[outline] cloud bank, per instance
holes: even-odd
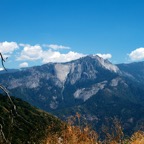
[[[128,54],[130,59],[133,61],[137,61],[142,60],[144,59],[144,48],[143,47],[139,47],[141,48],[138,48],[133,51],[129,54]]]
[[[27,61],[25,60],[29,61],[42,60],[42,63],[55,62],[66,62],[77,59],[81,57],[86,56],[84,54],[71,51],[68,51],[70,52],[63,54],[65,53],[61,53],[57,50],[62,49],[70,49],[70,47],[68,47],[60,45],[48,45],[46,46],[50,48],[51,49],[45,50],[43,50],[43,47],[39,45],[33,45],[33,46],[26,44],[20,44],[21,47],[23,47],[23,49],[20,54],[21,55],[17,57],[17,61]]]
[[[43,60],[42,61],[43,63],[54,62],[66,62],[78,59],[79,58],[86,56],[83,54],[71,51],[65,54],[63,54],[57,51],[47,50],[49,51],[46,51],[43,53],[42,58]]]

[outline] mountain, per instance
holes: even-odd
[[[133,62],[135,63],[125,64],[119,64],[117,65],[121,71],[123,71],[128,75],[135,79],[137,81],[141,83],[144,83],[144,62]]]
[[[13,73],[5,73],[0,75],[0,83],[4,85],[9,89],[12,94],[25,100],[38,107],[48,111],[56,109],[61,107],[65,107],[66,104],[70,105],[71,101],[70,99],[73,99],[74,103],[72,104],[74,104],[87,99],[93,95],[88,96],[88,98],[81,97],[76,97],[77,91],[79,89],[82,87],[89,87],[89,89],[96,87],[97,87],[96,83],[99,85],[101,85],[101,82],[104,82],[106,78],[110,79],[116,75],[117,75],[118,71],[119,71],[117,67],[99,57],[87,56],[89,57],[82,58],[78,60],[67,63],[49,63],[41,66],[28,68],[20,71],[17,71]],[[94,91],[94,93],[97,93],[98,89],[97,91]],[[100,89],[102,88],[97,88]]]
[[[65,63],[50,63],[40,66],[28,68],[18,71],[12,73],[8,73],[0,74],[0,83],[6,86],[9,90],[11,94],[24,100],[28,102],[37,107],[52,113],[58,116],[63,119],[75,114],[76,112],[80,113],[82,117],[92,124],[94,127],[99,129],[106,120],[111,117],[117,117],[122,120],[123,127],[127,132],[138,129],[143,125],[144,119],[144,91],[143,87],[144,71],[143,62],[139,63],[123,64],[118,65],[114,65],[107,60],[102,59],[98,56],[89,55],[80,59]]]
[[[55,117],[43,111],[31,106],[31,105],[17,98],[11,97],[12,103],[10,100],[7,96],[0,95],[0,125],[1,129],[0,134],[0,143],[3,144],[9,143],[14,144],[21,144],[31,143],[40,144],[43,139],[48,136],[48,132],[48,127],[53,126],[53,127],[49,132],[50,134],[60,131],[62,124],[62,122]],[[13,103],[16,107],[16,109],[13,109]]]

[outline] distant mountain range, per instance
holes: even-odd
[[[37,107],[52,113],[63,119],[75,114],[77,112],[79,112],[83,118],[93,125],[94,128],[99,129],[106,120],[106,119],[116,117],[121,119],[124,130],[129,133],[130,131],[133,132],[133,130],[142,129],[144,124],[144,62],[140,62],[127,64],[121,64],[115,65],[111,63],[107,60],[105,60],[97,56],[90,55],[70,62],[64,63],[50,63],[40,66],[32,67],[21,70],[15,70],[11,72],[6,72],[0,73],[0,83],[9,89],[10,93],[15,96],[24,100]]]

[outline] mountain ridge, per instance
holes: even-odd
[[[131,125],[127,124],[129,120],[130,119],[134,119],[134,115],[132,115],[132,111],[137,116],[135,109],[130,109],[133,105],[136,109],[140,108],[139,116],[141,115],[144,105],[144,90],[143,88],[144,84],[142,79],[144,79],[143,64],[136,63],[137,71],[140,71],[140,78],[137,72],[133,72],[133,68],[131,68],[131,64],[127,66],[123,65],[114,65],[107,60],[102,59],[98,56],[87,56],[70,62],[62,63],[50,63],[40,66],[27,68],[23,70],[12,73],[8,73],[0,74],[0,83],[6,86],[9,90],[11,94],[24,100],[37,107],[47,111],[53,113],[63,119],[65,119],[75,112],[79,111],[89,121],[89,117],[97,117],[101,123],[105,121],[103,120],[108,117],[107,110],[110,109],[109,113],[109,117],[114,116],[115,113],[119,118],[123,118],[122,106],[124,107],[123,111],[125,111],[128,115],[126,119],[123,119],[123,124],[126,125],[126,123],[130,129]],[[141,117],[136,117],[136,121],[132,121],[132,129],[136,128],[137,122],[141,121],[141,124],[144,118],[142,115]],[[103,118],[102,116],[100,113],[103,113]],[[92,123],[95,121],[91,121]],[[95,124],[98,125],[99,123]],[[85,112],[88,111],[88,113]]]

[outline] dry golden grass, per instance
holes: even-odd
[[[103,127],[103,131],[105,134],[105,139],[103,140],[99,140],[99,137],[96,131],[92,130],[91,128],[87,126],[83,127],[79,126],[75,126],[73,125],[73,121],[77,119],[80,125],[80,115],[76,113],[76,117],[71,117],[73,118],[69,119],[68,124],[64,125],[61,132],[59,133],[51,134],[47,137],[43,143],[46,144],[144,144],[144,132],[140,131],[139,131],[135,133],[129,138],[125,139],[124,136],[121,125],[120,124],[118,120],[116,119],[113,120],[113,127],[109,129],[108,127]],[[49,128],[50,130],[50,127]]]
[[[60,135],[58,134],[56,134],[47,138],[45,143],[48,144],[98,144],[97,140],[98,138],[98,136],[96,132],[91,130],[87,127],[83,128],[85,129],[79,129],[81,128],[74,126],[70,126],[70,125],[68,126],[62,131]]]
[[[107,135],[106,139],[102,141],[98,140],[98,134],[94,131],[89,128],[90,127],[86,127],[83,129],[78,128],[80,127],[75,126],[71,126],[69,125],[62,131],[60,135],[58,134],[51,135],[46,139],[44,143],[47,144],[144,144],[144,132],[140,131],[135,133],[130,137],[132,138],[126,139],[122,139],[119,134],[115,135],[115,136],[107,134],[105,135]]]
[[[144,144],[144,132],[140,131],[139,131],[137,132],[136,132],[132,135],[130,139],[131,143],[132,144]]]
[[[57,133],[53,135],[48,136],[48,137],[45,142],[45,144],[98,144],[98,135],[95,131],[91,130],[88,126],[82,128],[81,126],[80,128],[80,115],[77,113],[75,117],[73,117],[69,118],[68,123],[69,124],[64,125],[62,131],[59,133]],[[79,126],[74,126],[73,124],[76,119],[77,119],[77,120],[79,124]]]

